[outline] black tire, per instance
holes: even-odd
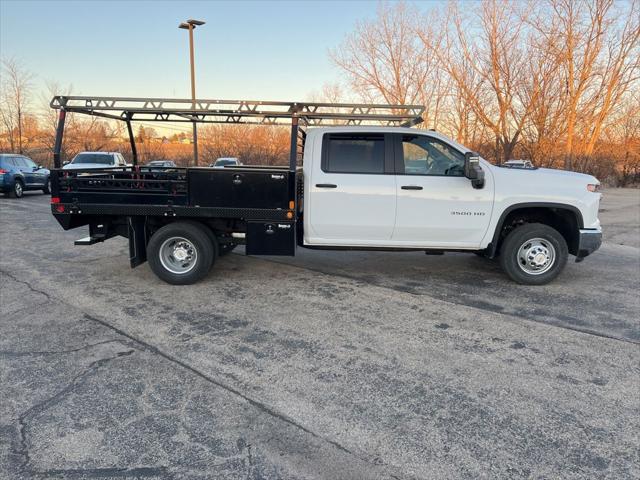
[[[50,178],[47,178],[47,180],[43,189],[43,193],[46,195],[51,193],[50,186]]]
[[[14,184],[14,186],[8,195],[12,198],[21,198],[24,194],[24,185],[21,179],[15,179]]]
[[[216,255],[216,245],[211,239],[207,232],[205,227],[195,222],[176,222],[164,226],[153,234],[147,246],[147,258],[152,271],[162,280],[173,285],[187,285],[195,283],[206,276],[214,262]],[[183,255],[188,255],[185,259],[166,254],[173,248],[173,254],[177,252]],[[193,258],[192,263],[187,259]]]
[[[536,223],[522,225],[510,232],[501,246],[500,261],[501,266],[510,278],[518,283],[526,285],[542,285],[548,283],[557,277],[564,268],[568,259],[568,248],[564,237],[555,229],[547,225]]]

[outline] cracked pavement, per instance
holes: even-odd
[[[126,239],[116,239],[89,247],[73,247],[73,240],[85,235],[84,229],[63,233],[49,212],[48,197],[30,193],[20,200],[0,198],[0,479],[52,478],[95,479],[316,478],[638,478],[640,471],[638,432],[640,428],[640,299],[640,196],[638,190],[606,190],[601,217],[607,235],[602,249],[579,265],[571,263],[556,283],[535,289],[510,283],[493,262],[460,253],[435,257],[418,254],[300,251],[296,258],[255,258],[234,254],[219,260],[206,281],[187,287],[169,286],[156,279],[146,265],[129,270]]]

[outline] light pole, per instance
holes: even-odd
[[[193,30],[198,26],[205,25],[204,21],[190,19],[185,22],[179,24],[179,28],[189,30],[190,61],[191,83],[192,109],[195,110],[196,106],[195,81],[194,49],[193,42]],[[197,133],[197,124],[195,120],[193,122],[193,135],[194,157],[195,166],[198,166],[198,156]]]

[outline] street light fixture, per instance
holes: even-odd
[[[185,29],[189,31],[190,62],[191,80],[192,110],[196,110],[195,78],[194,51],[193,40],[193,30],[198,26],[204,25],[205,21],[190,19],[185,22],[179,24],[179,29]],[[194,156],[195,166],[198,166],[198,156],[197,133],[197,124],[195,120],[193,122],[193,134]]]

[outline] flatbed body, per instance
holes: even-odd
[[[132,236],[136,228],[142,229],[141,234],[147,242],[150,231],[171,221],[191,219],[208,223],[221,235],[229,239],[232,232],[236,234],[235,243],[248,243],[247,251],[255,254],[294,255],[296,243],[296,173],[283,166],[256,167],[246,166],[227,167],[223,169],[201,167],[164,169],[134,166],[124,168],[81,170],[52,169],[52,197],[56,201],[51,206],[54,217],[65,230],[90,225],[90,235],[85,244],[92,244],[115,235]],[[266,246],[263,232],[277,230],[276,224],[286,224],[286,235],[277,234],[277,242],[271,241]],[[131,260],[133,267],[144,261],[145,253],[133,250]],[[244,233],[244,238],[238,238],[237,233]]]

